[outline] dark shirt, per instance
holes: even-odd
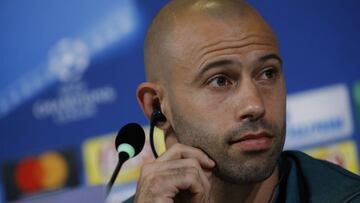
[[[279,163],[280,171],[280,175],[279,182],[276,187],[274,197],[272,203],[354,203],[360,203],[360,177],[332,163],[315,159],[301,152],[295,151],[286,151],[281,154]],[[134,197],[133,197],[124,202],[127,203],[132,203]]]

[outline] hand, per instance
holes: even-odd
[[[210,188],[209,178],[211,175],[210,169],[214,167],[215,163],[203,152],[199,149],[177,143],[175,144],[168,150],[152,163],[147,164],[143,166],[139,179],[135,199],[135,203],[143,203],[147,202],[152,203],[173,203],[180,195],[184,198],[187,198],[186,202],[201,203],[205,203],[209,202]]]

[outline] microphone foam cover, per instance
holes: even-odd
[[[145,141],[145,134],[143,129],[139,124],[133,123],[129,123],[122,127],[119,131],[116,137],[115,141],[115,145],[116,149],[118,148],[120,144],[122,144],[126,143],[130,145],[135,149],[135,153],[134,156],[135,156],[140,153],[144,145]]]

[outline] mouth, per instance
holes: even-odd
[[[239,137],[233,139],[229,141],[229,145],[234,149],[248,152],[263,151],[270,149],[272,145],[273,136],[266,132],[259,132],[257,133],[248,133]]]

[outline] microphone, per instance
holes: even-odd
[[[118,153],[119,159],[116,167],[113,173],[109,182],[106,187],[106,196],[108,196],[114,183],[117,176],[124,162],[140,153],[144,145],[145,141],[145,134],[142,128],[139,124],[133,123],[129,123],[121,128],[118,133],[115,140],[115,146]]]

